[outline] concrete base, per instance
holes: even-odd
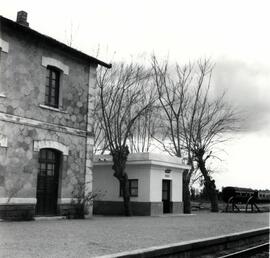
[[[79,218],[80,216],[80,218],[84,215],[77,215],[81,212],[79,211],[77,211],[76,207],[72,204],[61,204],[59,205],[58,206],[58,215],[73,219],[74,218]]]
[[[35,215],[35,204],[5,204],[0,206],[0,219],[9,220],[31,220]],[[163,214],[163,202],[131,202],[132,214],[136,216],[155,216]],[[124,215],[123,202],[103,201],[94,201],[93,206],[93,214],[98,215]],[[57,214],[52,216],[64,216],[74,218],[80,213],[74,204],[58,204]],[[181,202],[172,203],[172,213],[177,214],[182,213],[183,206]]]
[[[158,215],[163,214],[163,203],[161,202],[149,202],[150,206],[150,214],[148,215],[154,216]]]
[[[35,219],[33,220],[38,221],[43,221],[58,220],[62,220],[67,218],[64,216],[37,216],[33,218]]]
[[[129,203],[131,204],[132,215],[139,216],[154,216],[163,214],[163,203],[161,202],[133,202]],[[107,201],[94,201],[93,206],[93,214],[96,215],[124,215],[124,211],[123,202]],[[173,211],[171,212],[176,213],[182,213],[182,205],[181,201],[176,203],[172,203]]]
[[[57,211],[58,209],[57,215],[64,216],[72,215],[75,214],[76,210],[73,204],[60,204],[59,206],[58,204],[58,208]]]
[[[35,204],[2,204],[4,205],[0,205],[0,218],[4,220],[33,220],[33,218],[35,214]]]
[[[183,203],[181,202],[172,202],[172,213],[176,214],[183,213]]]
[[[80,206],[79,206],[75,204],[61,204],[59,205],[58,206],[58,215],[68,217],[66,218],[75,219],[80,219],[91,216],[93,214],[89,214],[89,210],[86,210]]]
[[[93,204],[93,214],[96,215],[114,215],[119,216],[124,215],[124,211],[123,202],[109,201],[94,201]],[[132,214],[135,215],[149,215],[151,214],[151,210],[150,208],[151,206],[149,202],[131,202],[131,206]]]
[[[31,220],[36,216],[35,211],[35,204],[1,204],[0,207],[0,219],[7,220]],[[57,213],[50,216],[45,216],[47,217],[62,216],[73,218],[78,217],[78,211],[74,205],[75,204],[60,204],[57,209]]]

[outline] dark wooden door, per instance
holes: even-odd
[[[39,162],[39,170],[37,182],[37,200],[36,211],[37,215],[55,215],[57,210],[58,185],[59,175],[59,168],[60,154],[56,150],[50,149],[43,149],[40,151]]]
[[[162,195],[163,209],[163,213],[171,213],[171,180],[162,180]]]

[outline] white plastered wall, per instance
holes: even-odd
[[[165,171],[168,168],[165,166],[158,166],[154,165],[151,167],[150,182],[150,202],[161,202],[162,200],[162,181],[163,179],[170,180],[171,182],[171,201],[176,202],[182,202],[182,169],[170,167],[171,172],[167,174]]]
[[[122,197],[120,197],[120,190],[119,181],[113,176],[112,163],[107,165],[94,166],[93,183],[93,189],[94,193],[98,193],[98,197],[97,200],[110,201],[122,201]],[[129,179],[138,179],[138,197],[131,197],[131,200],[137,202],[149,202],[150,198],[150,165],[127,165],[126,170],[128,174]]]
[[[176,157],[171,157],[166,155],[149,153],[138,153],[134,154],[130,154],[128,158],[127,166],[126,170],[128,174],[129,179],[138,179],[138,197],[131,197],[131,201],[144,202],[162,202],[162,180],[167,179],[172,181],[171,186],[171,201],[176,202],[182,202],[182,174],[184,169],[189,169],[189,167],[183,163],[181,159]],[[94,165],[93,188],[94,192],[100,192],[99,196],[99,200],[110,201],[122,201],[122,197],[119,196],[119,181],[113,176],[112,163],[112,157],[109,155],[97,155],[94,159]],[[170,169],[171,173],[165,173],[165,169]]]

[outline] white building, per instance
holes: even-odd
[[[181,158],[173,157],[162,154],[148,153],[137,153],[128,155],[126,170],[129,180],[131,200],[131,207],[133,215],[157,215],[165,213],[182,213],[183,206],[182,201],[182,174],[185,169],[189,169],[189,167],[183,163]],[[112,164],[112,157],[109,155],[99,155],[94,157],[93,182],[93,191],[99,193],[98,198],[94,201],[93,214],[119,215],[123,215],[123,199],[121,194],[119,181],[113,175]]]

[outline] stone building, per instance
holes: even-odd
[[[160,215],[164,213],[183,213],[182,186],[182,174],[185,169],[190,169],[190,166],[184,164],[181,158],[168,156],[168,155],[152,153],[133,153],[128,155],[126,170],[129,180],[129,187],[131,202],[131,208],[133,215]],[[117,179],[113,175],[112,164],[112,157],[109,155],[98,155],[94,157],[93,178],[93,191],[99,195],[94,201],[93,213],[107,215],[124,215],[123,200],[119,183]]]
[[[52,215],[69,213],[72,209],[72,192],[76,184],[91,181],[92,174],[93,118],[93,96],[96,78],[96,69],[99,64],[110,69],[110,65],[59,42],[30,28],[27,19],[27,13],[20,11],[15,22],[0,16],[0,216],[15,216],[21,213],[28,213],[38,215]],[[92,191],[90,183],[87,191]]]

